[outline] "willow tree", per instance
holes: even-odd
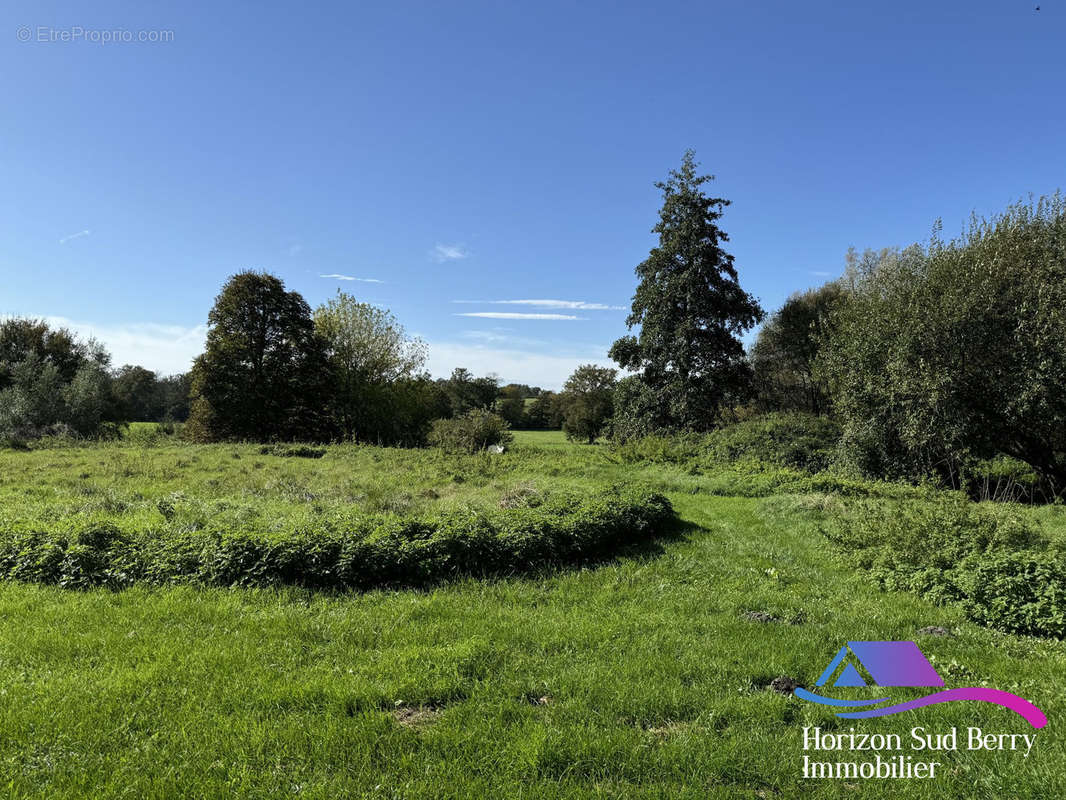
[[[916,477],[935,472],[956,483],[971,461],[1005,454],[1030,465],[1042,478],[1049,493],[1066,494],[1066,200],[1059,196],[1014,206],[988,220],[974,219],[966,232],[950,242],[941,241],[937,231],[928,249],[916,246],[867,258],[853,274],[854,289],[835,315],[830,336],[820,350],[818,362],[843,425],[845,452],[857,466],[874,475]]]

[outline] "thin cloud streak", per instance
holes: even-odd
[[[381,284],[385,283],[385,281],[378,279],[357,277],[340,274],[322,274],[318,277],[325,279],[333,279],[345,281],[352,281],[368,283]]]
[[[454,316],[494,319],[522,319],[545,320],[582,320],[587,318],[572,315],[540,313],[496,312],[471,312],[467,313],[458,313]]]
[[[58,240],[61,245],[73,240],[91,235],[91,230],[85,229],[70,235],[62,237]]]
[[[514,300],[455,300],[451,302],[458,304],[520,305],[535,307],[580,310],[625,310],[625,306],[614,306],[601,303],[594,303],[583,301],[548,299],[518,299]]]
[[[464,259],[469,256],[469,252],[462,244],[453,244],[451,245],[438,243],[430,253],[431,257],[440,263]]]

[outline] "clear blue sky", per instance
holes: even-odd
[[[652,246],[660,180],[690,146],[715,181],[711,190],[734,201],[723,220],[744,286],[772,310],[790,293],[839,274],[846,249],[924,242],[937,216],[952,235],[972,211],[989,214],[1030,193],[1050,193],[1066,183],[1066,2],[1017,2],[441,3],[307,4],[285,3],[116,3],[8,2],[0,32],[0,314],[48,315],[104,338],[120,363],[133,360],[167,372],[184,368],[201,343],[207,312],[225,277],[246,268],[269,269],[316,306],[339,288],[392,309],[407,328],[428,340],[435,374],[460,365],[553,387],[580,361],[606,361],[606,347],[624,331],[624,310],[458,301],[548,300],[627,307],[635,285],[633,269]],[[169,42],[61,41],[82,31],[171,31]],[[555,314],[579,319],[470,317],[470,314]],[[381,284],[320,277],[341,274]]]

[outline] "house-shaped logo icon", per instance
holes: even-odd
[[[835,674],[837,679],[830,685],[836,687],[862,687],[872,685],[890,687],[940,687],[946,684],[913,641],[848,641],[837,653],[816,682],[816,686],[826,685]],[[869,682],[863,675],[869,676]]]
[[[883,687],[945,687],[944,681],[913,641],[848,641],[836,654],[817,680],[816,687],[828,685],[846,688],[878,686]],[[796,697],[816,704],[839,707],[845,710],[835,712],[837,717],[857,719],[885,716],[950,701],[981,701],[1002,706],[1019,714],[1035,728],[1047,726],[1046,714],[1028,700],[1008,692],[987,687],[962,687],[935,691],[924,696],[892,704],[890,697],[868,697],[864,699],[835,698],[817,693],[800,686],[793,691]]]

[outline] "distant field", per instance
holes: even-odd
[[[773,486],[804,486],[795,475],[618,463],[608,447],[571,444],[558,432],[518,432],[513,450],[500,456],[452,457],[434,452],[339,446],[314,459],[264,454],[254,445],[120,444],[0,453],[0,529],[104,518],[124,525],[211,524],[261,530],[302,520],[367,513],[413,515],[493,506],[517,487],[588,492],[619,481],[666,491],[686,526],[680,536],[612,562],[528,578],[455,581],[432,589],[339,594],[295,589],[200,589],[185,587],[82,591],[0,582],[0,786],[9,797],[544,797],[821,797],[1021,798],[1066,796],[1065,645],[1059,641],[1005,635],[966,622],[954,606],[937,607],[911,595],[881,592],[839,560],[820,532],[819,495],[775,495]],[[1016,753],[941,753],[942,770],[934,781],[804,781],[800,776],[802,727],[889,732],[974,726],[997,732],[1030,732],[1025,721],[995,706],[954,703],[878,720],[844,722],[826,710],[766,688],[779,675],[810,686],[842,642],[857,639],[916,639],[950,685],[990,685],[1029,697],[1052,719],[1027,760]],[[1058,529],[1064,514],[1048,507],[1027,513]],[[951,638],[917,634],[929,624],[951,629]],[[748,612],[768,614],[775,622],[752,621]],[[159,507],[167,501],[175,508],[169,521]]]

